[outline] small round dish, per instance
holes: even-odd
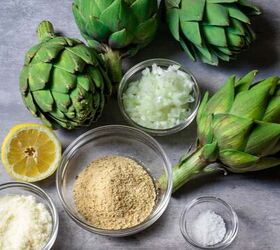
[[[169,202],[172,188],[172,168],[167,156],[161,146],[150,136],[142,131],[132,127],[117,125],[109,125],[107,126],[99,127],[91,130],[85,133],[72,142],[67,148],[63,154],[61,164],[57,171],[56,178],[56,182],[58,194],[64,208],[70,217],[81,227],[93,233],[104,235],[119,237],[130,235],[141,231],[153,224],[164,212]],[[115,230],[107,230],[95,227],[89,224],[79,212],[75,204],[73,193],[73,188],[76,178],[85,167],[92,161],[98,158],[110,155],[126,156],[133,159],[146,168],[151,176],[156,180],[165,174],[167,182],[166,188],[160,190],[158,194],[156,206],[148,218],[139,225],[127,229]]]
[[[194,76],[179,63],[171,60],[166,59],[156,58],[157,59],[152,59],[144,61],[136,65],[126,72],[121,81],[119,85],[118,94],[118,103],[122,114],[126,120],[129,124],[146,132],[152,135],[156,136],[160,136],[169,135],[180,131],[187,127],[191,123],[195,117],[197,113],[200,102],[200,97],[201,99],[199,87],[196,80]],[[180,66],[180,71],[187,73],[191,78],[194,83],[193,89],[191,93],[194,98],[194,102],[190,103],[190,107],[191,113],[185,121],[179,124],[174,127],[166,129],[153,129],[144,127],[140,125],[130,118],[129,114],[126,111],[123,102],[123,95],[128,87],[129,83],[140,79],[142,75],[142,71],[146,68],[152,68],[153,63],[157,65],[166,70],[170,65],[176,65]]]
[[[22,195],[31,195],[35,197],[37,202],[44,204],[49,211],[52,218],[52,230],[49,238],[47,243],[46,244],[42,249],[43,250],[48,250],[52,249],[52,247],[57,237],[58,230],[59,224],[59,218],[58,213],[52,200],[46,192],[45,192],[40,188],[34,185],[29,183],[17,182],[9,182],[0,185],[0,196],[5,195],[11,194]]]
[[[238,231],[238,218],[235,212],[231,206],[221,199],[216,197],[207,196],[205,197],[200,197],[195,199],[189,203],[188,203],[183,212],[180,219],[180,226],[181,232],[183,236],[186,240],[188,242],[195,247],[202,249],[222,249],[228,246],[232,243],[236,236]],[[207,210],[211,210],[222,217],[225,223],[226,229],[226,233],[222,241],[214,245],[205,246],[196,241],[192,235],[191,229],[193,225],[194,221],[200,213]]]

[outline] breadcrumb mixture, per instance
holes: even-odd
[[[114,230],[129,228],[139,224],[145,220],[151,213],[155,205],[157,196],[156,189],[153,180],[146,170],[135,161],[126,157],[118,156],[106,156],[93,161],[87,168],[80,173],[74,185],[74,200],[79,211],[91,225],[100,228]]]

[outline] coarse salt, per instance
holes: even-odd
[[[224,221],[222,217],[214,212],[215,211],[208,210],[199,214],[196,219],[195,219],[191,228],[192,232],[191,233],[195,241],[203,246],[209,246],[214,245],[222,241],[225,236],[226,232],[226,226]]]

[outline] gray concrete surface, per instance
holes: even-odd
[[[53,250],[85,250],[93,249],[97,250],[106,249],[120,250],[125,249],[194,249],[183,240],[179,227],[179,217],[186,203],[196,197],[203,195],[212,195],[220,197],[231,203],[238,215],[240,222],[240,228],[237,238],[228,249],[237,250],[280,250],[280,169],[276,168],[265,172],[242,175],[230,175],[225,177],[220,174],[192,181],[174,195],[166,212],[155,224],[144,232],[125,238],[111,238],[92,234],[80,228],[64,212],[57,195],[54,177],[37,184],[48,192],[55,201],[60,215],[60,227],[58,237]],[[25,51],[36,42],[35,30],[38,23],[43,19],[50,19],[58,30],[69,36],[81,38],[71,13],[71,0],[0,0],[0,138],[1,142],[11,126],[17,123],[26,122],[39,122],[24,108],[18,89],[18,76],[22,65]],[[257,32],[258,40],[251,49],[241,55],[238,61],[227,64],[223,64],[218,68],[197,63],[192,63],[184,54],[178,45],[170,37],[167,29],[163,23],[156,38],[150,46],[143,50],[135,57],[125,61],[125,67],[127,68],[145,59],[159,57],[174,59],[190,69],[197,78],[202,90],[214,91],[223,83],[228,76],[234,73],[241,75],[252,69],[260,69],[259,77],[266,77],[271,75],[280,74],[280,64],[278,59],[280,51],[280,16],[279,12],[280,4],[279,0],[264,1],[260,0],[253,1],[262,8],[264,15],[254,20],[254,27]],[[179,157],[195,138],[195,125],[193,124],[188,128],[175,135],[161,138],[157,138],[168,154],[172,163],[176,163]],[[106,107],[103,117],[93,127],[105,124],[126,124],[121,116],[115,101],[111,101]],[[75,138],[85,130],[79,130],[74,132],[56,131],[65,148]],[[0,163],[0,184],[11,180]]]

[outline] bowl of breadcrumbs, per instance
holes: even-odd
[[[119,125],[110,125],[91,130],[82,135],[72,142],[65,151],[62,158],[61,164],[57,172],[56,179],[57,188],[59,196],[65,210],[68,214],[78,225],[91,232],[99,234],[119,237],[133,234],[141,231],[153,224],[163,213],[167,207],[170,199],[172,186],[172,172],[171,165],[164,151],[157,141],[147,134],[135,128]],[[166,181],[163,186],[159,180],[163,176]]]

